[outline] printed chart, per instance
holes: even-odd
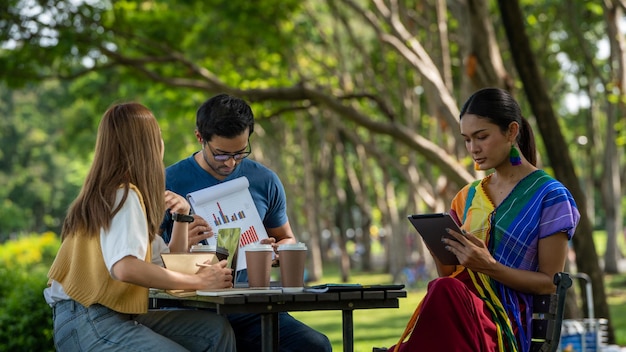
[[[217,245],[220,234],[233,233],[239,233],[237,260],[236,266],[238,270],[246,268],[245,254],[242,247],[250,243],[254,243],[268,237],[249,190],[249,181],[245,176],[210,187],[190,193],[187,196],[194,212],[204,218],[212,227],[215,235],[207,241],[209,245]],[[228,247],[231,258],[234,254],[234,250]],[[233,232],[234,228],[238,230]]]

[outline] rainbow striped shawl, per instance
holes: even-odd
[[[559,232],[565,232],[571,240],[580,216],[573,198],[569,191],[559,182],[540,169],[523,178],[502,203],[496,208],[485,192],[483,184],[490,176],[467,185],[457,194],[452,202],[451,214],[462,224],[462,228],[484,240],[495,259],[504,265],[514,268],[533,271],[538,270],[538,240]],[[483,274],[468,270],[477,291],[486,303],[498,328],[499,338],[499,347],[501,351],[528,351],[530,344],[530,323],[532,307],[532,296],[518,292],[505,286]],[[518,328],[517,337],[512,333],[512,319]],[[521,316],[526,316],[526,321],[522,325]],[[526,310],[523,315],[520,306]]]

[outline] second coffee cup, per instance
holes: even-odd
[[[304,282],[304,273],[307,251],[307,247],[305,243],[298,243],[294,244],[284,244],[278,246],[278,251],[280,267],[281,284],[284,292],[297,292],[303,290]]]
[[[270,286],[271,267],[273,250],[272,246],[268,244],[249,244],[244,247],[246,259],[246,264],[248,276],[248,281],[249,287],[262,287],[266,288]]]

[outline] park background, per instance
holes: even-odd
[[[583,216],[573,240],[567,271],[587,273],[591,279],[595,316],[608,318],[609,341],[626,345],[626,322],[613,309],[623,302],[624,206],[626,123],[626,43],[623,1],[499,0],[342,0],[72,1],[0,0],[0,241],[2,245],[0,275],[0,346],[9,350],[50,348],[50,313],[42,299],[46,269],[58,246],[58,234],[66,209],[79,190],[90,164],[99,118],[111,103],[134,100],[148,106],[159,120],[166,146],[165,161],[167,166],[199,149],[193,134],[196,108],[209,97],[222,91],[250,101],[258,123],[251,138],[252,157],[278,172],[287,191],[290,221],[298,238],[308,243],[310,250],[307,272],[309,281],[360,282],[367,280],[398,282],[406,280],[406,269],[421,264],[432,278],[432,260],[405,217],[411,213],[445,211],[459,188],[485,173],[475,172],[458,130],[458,108],[473,91],[490,85],[512,91],[535,130],[542,167],[570,188]],[[389,345],[400,335],[424,287],[411,287],[406,307],[380,315],[381,324],[396,328],[378,341],[355,335],[367,345]],[[585,295],[568,295],[568,317],[581,317],[587,312]]]

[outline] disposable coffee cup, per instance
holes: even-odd
[[[242,248],[245,252],[248,277],[248,283],[249,287],[260,288],[258,287],[266,288],[270,286],[271,267],[273,250],[272,246],[268,244],[249,244]]]
[[[284,244],[278,246],[278,251],[280,266],[281,284],[284,292],[298,292],[303,290],[304,282],[304,271],[307,253],[307,246],[303,243],[298,243],[294,244]]]

